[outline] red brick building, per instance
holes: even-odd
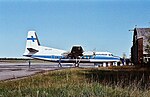
[[[150,35],[150,28],[136,28],[134,29],[133,42],[133,46],[131,48],[131,61],[135,64],[142,64],[143,62],[146,63],[150,62],[150,53],[148,53],[146,49],[147,49],[146,46],[149,45],[150,45],[150,43],[148,42]]]

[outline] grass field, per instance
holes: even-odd
[[[76,68],[72,68],[70,69],[66,69],[62,70],[52,71],[42,73],[22,79],[18,80],[2,81],[0,83],[0,97],[150,97],[150,73],[149,71],[137,70],[139,71],[133,70],[108,70],[92,69]]]

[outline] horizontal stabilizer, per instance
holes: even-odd
[[[29,51],[34,53],[38,52],[38,50],[31,48],[27,48]]]

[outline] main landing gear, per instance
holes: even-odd
[[[76,58],[74,65],[74,67],[79,67],[79,66],[81,59],[82,58],[78,59]],[[59,58],[58,67],[62,67],[61,60],[61,58]]]
[[[58,67],[62,67],[61,62],[61,58],[59,58],[59,60]]]
[[[79,66],[81,59],[82,58],[78,59],[76,58],[75,64],[74,65],[75,67],[79,67]]]

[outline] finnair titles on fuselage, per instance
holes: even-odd
[[[77,64],[74,66],[79,66],[79,63],[88,63],[103,64],[101,65],[112,63],[110,64],[115,64],[120,61],[120,58],[112,55],[111,53],[107,52],[91,52],[93,51],[84,52],[82,47],[80,46],[73,46],[70,52],[63,50],[53,48],[42,46],[40,46],[40,44],[39,40],[35,31],[29,31],[27,36],[27,40],[26,45],[24,56],[25,56],[37,59],[51,61],[51,62],[68,63],[73,63]]]

